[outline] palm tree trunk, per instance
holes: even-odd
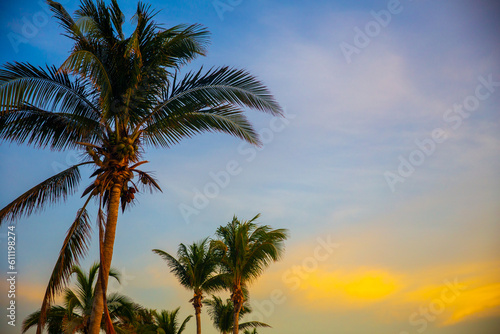
[[[195,312],[196,317],[197,333],[197,334],[201,334],[201,309],[199,308],[197,308]]]
[[[102,268],[102,277],[100,270],[95,288],[95,297],[93,303],[93,307],[90,320],[90,334],[99,334],[104,308],[103,297],[103,289],[105,294],[106,293],[112,258],[119,207],[122,186],[120,182],[116,182],[113,186],[110,192],[109,204],[108,208],[106,226],[103,247],[103,263],[100,264]]]
[[[197,329],[197,334],[201,334],[201,318],[202,298],[202,294],[199,290],[195,290],[193,299],[192,300],[193,307],[195,308],[196,323]]]
[[[233,334],[238,334],[239,332],[239,314],[241,310],[242,306],[242,302],[238,302],[234,305],[233,324]]]

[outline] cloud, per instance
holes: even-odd
[[[479,318],[494,317],[500,316],[500,283],[491,283],[493,284],[482,285],[469,291],[465,291],[461,297],[457,300],[457,304],[452,306],[452,315],[447,320],[443,321],[442,325],[452,325],[460,322],[479,319]]]
[[[379,261],[365,257],[370,252],[386,257],[390,256],[390,252],[379,253],[381,246],[364,238],[349,240],[339,238],[343,242],[326,257],[326,252],[316,250],[322,244],[318,240],[296,243],[283,261],[276,264],[249,288],[255,305],[264,305],[266,300],[273,300],[273,295],[283,295],[287,303],[292,309],[300,307],[302,311],[308,313],[358,315],[371,316],[377,324],[392,323],[406,323],[410,317],[415,321],[429,311],[433,318],[433,326],[444,327],[480,319],[500,316],[500,265],[496,260],[486,261],[470,258],[465,261],[427,263],[410,261],[407,266],[400,265],[399,261]],[[390,251],[391,238],[382,239],[372,231],[370,238],[386,244]],[[367,240],[366,244],[360,240]]]
[[[368,306],[384,300],[393,295],[400,289],[402,284],[398,275],[379,269],[366,268],[353,271],[338,270],[334,271],[327,271],[319,270],[313,273],[306,279],[302,283],[300,288],[297,292],[295,297],[302,301],[312,309],[323,310],[327,308],[329,312],[335,310],[341,310],[346,311],[354,309],[362,309]]]

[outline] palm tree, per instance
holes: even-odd
[[[193,291],[194,295],[191,301],[195,311],[197,330],[197,334],[201,334],[201,313],[203,294],[205,292],[213,292],[221,288],[223,283],[218,275],[215,275],[215,271],[218,265],[220,260],[209,246],[208,238],[188,246],[181,244],[178,246],[177,259],[164,251],[157,249],[153,249],[153,252],[161,256],[166,261],[172,272],[177,278],[182,286]]]
[[[155,311],[153,314],[154,316],[154,321],[156,333],[161,334],[181,334],[185,329],[187,322],[193,317],[190,315],[184,320],[180,326],[179,325],[177,318],[180,307],[173,311],[169,311],[163,310],[159,313]]]
[[[40,183],[17,198],[0,211],[0,223],[15,220],[42,210],[47,205],[60,202],[76,192],[80,181],[80,170],[84,165],[93,168],[92,181],[81,195],[86,198],[69,229],[49,280],[42,306],[37,333],[41,332],[47,311],[56,294],[64,288],[72,267],[87,252],[91,228],[86,207],[92,198],[98,199],[100,266],[96,289],[103,298],[95,298],[91,319],[91,334],[98,334],[104,309],[109,272],[111,264],[119,209],[123,210],[134,201],[135,193],[142,189],[161,190],[153,176],[137,168],[148,161],[141,160],[147,148],[154,147],[167,149],[184,139],[205,132],[220,132],[229,134],[256,145],[261,141],[242,110],[246,107],[281,116],[282,110],[265,86],[246,71],[227,67],[222,67],[179,74],[182,67],[200,55],[205,55],[209,32],[200,25],[180,25],[165,29],[153,20],[156,13],[147,5],[139,2],[133,19],[137,26],[129,37],[125,37],[122,30],[124,16],[115,0],[108,6],[101,0],[83,0],[73,17],[57,2],[46,0],[68,37],[74,42],[70,55],[61,66],[36,67],[28,63],[8,63],[0,68],[0,139],[60,151],[74,148],[83,152],[82,161]]]
[[[265,268],[273,262],[280,259],[284,250],[284,240],[286,240],[288,233],[286,229],[278,229],[272,230],[270,226],[265,225],[259,226],[253,222],[261,215],[259,214],[250,220],[241,222],[235,217],[226,226],[222,226],[217,229],[216,234],[219,240],[213,241],[212,247],[223,254],[221,262],[221,266],[222,272],[230,287],[231,295],[231,299],[234,305],[233,322],[233,333],[238,334],[239,330],[239,316],[246,298],[244,292],[248,285],[262,274]]]
[[[128,324],[129,332],[136,334],[157,334],[156,328],[155,318],[156,310],[141,307],[136,310],[133,315],[133,320]]]
[[[245,329],[244,334],[258,334],[257,330],[255,328],[251,329],[253,330]]]
[[[225,303],[220,297],[214,296],[211,297],[213,298],[203,301],[204,304],[208,306],[208,312],[213,322],[214,327],[222,334],[227,334],[233,331],[234,317],[234,305],[229,298]],[[249,322],[245,322],[238,325],[239,329],[243,330],[244,329],[259,327],[272,327],[269,325],[261,322],[255,321],[251,321]],[[248,304],[245,302],[240,312],[240,317],[252,312],[252,311]]]
[[[48,309],[46,325],[49,334],[68,333],[89,333],[89,323],[93,301],[95,297],[95,286],[99,265],[100,264],[96,263],[90,267],[88,274],[83,272],[80,267],[74,266],[72,270],[72,274],[76,275],[76,287],[73,289],[66,288],[64,291],[64,306],[53,305]],[[107,297],[107,304],[114,327],[118,329],[124,324],[131,321],[138,307],[127,297],[117,293],[113,293]],[[31,314],[23,321],[22,330],[23,333],[32,327],[38,324],[40,316],[40,310]],[[111,268],[110,275],[119,281],[120,275]],[[104,329],[104,322],[100,325]]]

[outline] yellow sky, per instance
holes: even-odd
[[[480,318],[500,316],[500,261],[470,262],[424,266],[411,269],[395,266],[362,266],[355,259],[359,250],[346,251],[341,243],[327,258],[322,256],[328,253],[315,252],[321,243],[317,240],[296,246],[298,250],[292,250],[285,260],[267,273],[251,289],[255,304],[266,304],[266,301],[273,301],[272,296],[279,296],[293,307],[310,313],[331,314],[352,314],[358,312],[365,314],[371,314],[375,322],[384,323],[406,322],[419,328],[430,326],[441,327],[475,320]]]

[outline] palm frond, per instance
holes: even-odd
[[[94,27],[87,35],[90,40],[108,44],[108,46],[114,45],[117,41],[112,20],[112,15],[103,0],[94,1],[90,0],[81,0],[79,8],[75,13],[77,18],[87,17],[95,22]]]
[[[53,176],[27,191],[9,204],[0,211],[0,224],[5,220],[15,220],[23,216],[28,216],[35,212],[41,211],[44,205],[56,203],[61,200],[65,200],[67,196],[74,193],[80,180],[79,166],[88,163],[82,163],[73,166]]]
[[[276,115],[282,115],[282,109],[268,90],[261,82],[244,70],[239,70],[225,67],[211,69],[206,73],[202,75],[202,68],[197,72],[190,72],[179,82],[175,79],[167,99],[159,104],[148,117],[143,121],[149,124],[157,119],[163,119],[185,105],[198,105],[200,109],[206,107],[218,106],[227,104],[251,108]]]
[[[20,106],[29,105],[42,109],[48,109],[52,111],[59,109],[69,114],[73,114],[88,118],[95,120],[99,120],[100,116],[100,112],[96,103],[97,92],[91,87],[89,81],[80,79],[71,80],[67,74],[59,72],[55,66],[48,67],[45,69],[41,67],[36,67],[30,64],[17,63],[7,63],[0,68],[0,115],[3,115],[13,108],[18,110]]]
[[[176,258],[164,251],[159,249],[153,249],[152,251],[157,254],[164,259],[169,267],[171,272],[178,278],[181,284],[187,288],[190,288],[190,279],[182,263],[179,262]]]
[[[241,330],[247,329],[250,328],[258,328],[260,327],[265,328],[269,328],[273,327],[265,323],[257,321],[248,321],[250,322],[246,322],[239,324],[238,328]]]
[[[179,68],[183,65],[194,59],[199,55],[205,55],[209,40],[210,33],[206,28],[199,24],[191,25],[178,25],[162,31],[155,35],[147,47],[146,52],[148,52],[150,48],[154,47],[158,50],[157,54],[149,58],[145,62],[146,66],[152,65]]]
[[[4,139],[11,142],[15,142],[19,144],[25,144],[43,147],[49,146],[52,150],[60,150],[76,147],[78,142],[88,141],[89,142],[95,142],[98,138],[100,122],[81,116],[64,113],[49,112],[38,108],[34,106],[26,104],[18,107],[12,108],[2,116],[0,116],[0,139]]]
[[[145,142],[158,147],[169,147],[178,143],[181,139],[190,137],[203,132],[219,132],[229,134],[246,141],[252,144],[259,145],[260,141],[257,134],[241,109],[230,105],[223,105],[211,108],[199,110],[197,105],[187,105],[183,107],[176,108],[175,112],[165,116],[163,119],[156,119],[155,122],[145,127],[142,133]]]
[[[72,312],[76,309],[83,309],[85,306],[85,300],[81,300],[78,296],[73,290],[66,288],[64,292],[64,305],[67,310],[71,312]],[[78,294],[84,299],[85,299],[86,295]]]
[[[40,317],[40,312],[39,310],[35,312],[30,314],[23,320],[22,327],[22,333],[24,333],[32,327],[37,325]]]
[[[49,334],[58,333],[62,325],[63,320],[67,315],[67,311],[64,307],[58,306],[52,306],[49,311],[47,322],[47,329]],[[37,311],[30,314],[23,320],[21,329],[23,334],[31,328],[37,325],[40,317],[40,310]]]
[[[79,28],[79,27],[61,4],[57,2],[50,0],[46,0],[50,7],[50,10],[54,13],[54,17],[58,20],[60,24],[66,31],[65,37],[66,36],[77,41],[82,41],[83,35]]]
[[[202,290],[208,293],[212,293],[218,291],[222,289],[226,289],[230,287],[229,280],[228,280],[226,275],[222,274],[218,274],[212,276],[208,278],[203,282],[202,286]]]
[[[134,169],[133,172],[138,174],[139,178],[139,184],[143,187],[149,190],[151,194],[155,189],[161,192],[162,192],[162,190],[157,182],[150,173],[145,172],[140,170]]]
[[[124,37],[122,30],[122,26],[125,20],[125,17],[120,8],[116,0],[112,0],[110,8],[111,18],[112,21],[119,38],[123,41]]]
[[[86,210],[86,206],[90,200],[90,196],[78,213],[75,220],[68,231],[62,247],[48,283],[42,304],[40,317],[36,334],[40,334],[45,322],[47,313],[46,313],[55,297],[63,288],[67,283],[72,271],[74,265],[79,263],[79,259],[88,251],[89,242],[91,231],[90,219]]]
[[[92,52],[85,50],[76,50],[64,61],[59,70],[65,72],[69,72],[80,75],[82,77],[90,80],[95,84],[95,88],[100,91],[100,99],[104,110],[108,110],[111,103],[112,89],[112,85],[105,67],[101,62],[101,60]]]
[[[189,316],[185,318],[185,319],[179,327],[179,329],[178,329],[176,334],[181,334],[185,329],[187,324],[193,316],[191,315],[189,315]]]

